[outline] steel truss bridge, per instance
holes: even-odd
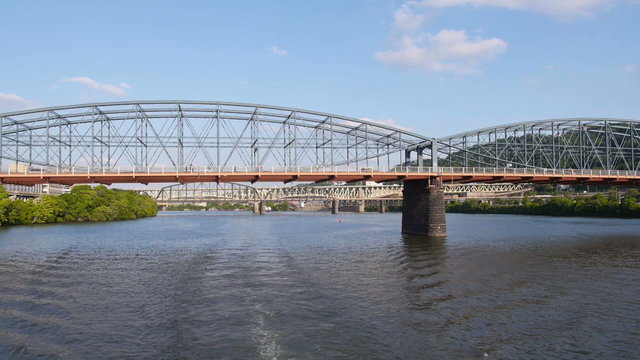
[[[466,132],[442,138],[434,138],[374,122],[326,113],[266,105],[201,101],[130,101],[53,107],[0,114],[0,182],[21,185],[45,183],[75,184],[80,183],[152,183],[295,181],[381,181],[426,179],[436,177],[452,183],[479,182],[597,183],[635,185],[640,181],[640,122],[636,120],[596,118],[556,119],[516,123]]]
[[[238,183],[191,183],[167,186],[157,190],[147,189],[137,190],[156,199],[159,203],[176,202],[236,201],[274,201],[297,200],[363,200],[386,199],[402,199],[403,185],[343,186],[336,185],[326,186],[295,186],[260,188]],[[481,193],[496,195],[510,195],[523,193],[532,189],[522,185],[506,184],[444,184],[445,194]]]

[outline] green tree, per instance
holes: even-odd
[[[63,221],[65,213],[67,212],[67,204],[62,197],[51,195],[43,195],[40,200],[36,205],[33,223],[51,223]]]

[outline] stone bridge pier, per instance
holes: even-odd
[[[402,216],[402,233],[406,234],[439,237],[446,236],[446,222],[445,211],[444,190],[441,178],[433,178],[425,180],[404,181]]]
[[[266,215],[266,206],[265,202],[261,200],[261,201],[254,202],[253,207],[254,205],[253,212],[254,214],[265,215]]]

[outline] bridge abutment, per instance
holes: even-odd
[[[428,180],[413,180],[404,182],[402,220],[402,233],[407,234],[432,236],[437,237],[442,236],[446,236],[446,222],[445,211],[444,190],[441,179],[437,178],[433,178]]]

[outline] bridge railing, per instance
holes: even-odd
[[[32,174],[69,174],[73,175],[92,174],[129,174],[134,175],[209,174],[240,174],[244,173],[261,174],[315,174],[319,173],[328,174],[336,173],[343,174],[357,174],[361,175],[385,173],[394,174],[409,174],[420,173],[446,176],[447,174],[468,175],[505,176],[511,175],[528,176],[589,176],[593,177],[604,176],[609,177],[613,176],[628,177],[640,176],[640,171],[587,169],[560,169],[504,167],[500,168],[478,167],[441,167],[437,168],[410,166],[396,166],[391,168],[362,166],[294,166],[280,167],[272,166],[268,167],[264,166],[183,166],[179,167],[173,166],[139,167],[123,168],[119,167],[61,166],[29,166],[25,165],[3,169],[1,173],[5,175]]]

